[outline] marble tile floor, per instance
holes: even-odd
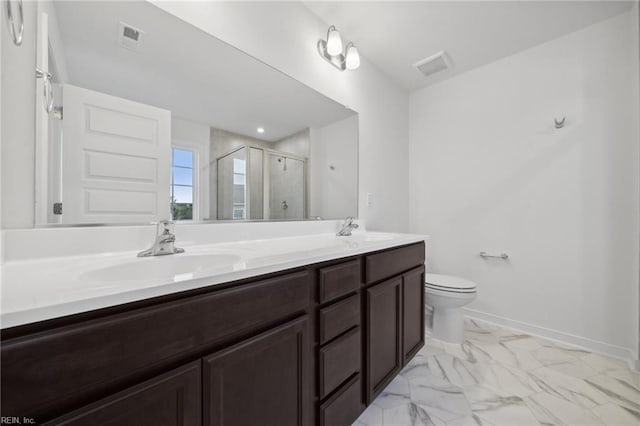
[[[438,341],[428,336],[426,345],[355,422],[354,426],[426,425],[447,426],[481,425],[506,426],[535,425],[640,425],[640,375],[630,370],[625,362],[468,318],[465,322],[465,343],[456,345]]]

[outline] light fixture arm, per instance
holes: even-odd
[[[345,57],[342,53],[338,55],[334,56],[330,55],[327,50],[327,44],[326,40],[318,40],[317,47],[319,53],[321,57],[322,57],[328,62],[335,67],[341,71],[345,71],[346,69],[345,61]]]

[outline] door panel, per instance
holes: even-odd
[[[424,297],[425,268],[422,267],[404,274],[402,278],[403,284],[403,364],[406,364],[420,349],[424,344],[424,328],[425,324],[424,311]]]
[[[70,224],[81,223],[146,222],[170,217],[169,186],[170,182],[171,112],[162,109],[66,84],[63,88],[64,117],[63,121],[62,190],[63,209],[62,222]]]
[[[367,402],[371,403],[400,370],[402,365],[401,343],[402,325],[402,278],[398,277],[366,289],[367,313],[367,382],[366,389]]]
[[[309,424],[310,408],[309,351],[308,320],[305,316],[204,358],[203,363],[203,387],[204,425],[231,426],[277,425],[281,426]]]

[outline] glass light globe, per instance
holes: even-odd
[[[327,39],[327,51],[331,56],[336,56],[342,53],[343,46],[341,37],[339,32],[334,28],[329,31]]]
[[[352,43],[347,47],[346,56],[346,68],[350,70],[357,69],[360,65],[360,60],[359,53],[356,47]]]

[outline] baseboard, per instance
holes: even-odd
[[[574,346],[593,352],[613,357],[626,361],[633,370],[640,371],[640,361],[637,355],[630,349],[594,340],[539,326],[468,308],[463,308],[466,316],[475,319],[514,329],[529,334],[557,342]]]

